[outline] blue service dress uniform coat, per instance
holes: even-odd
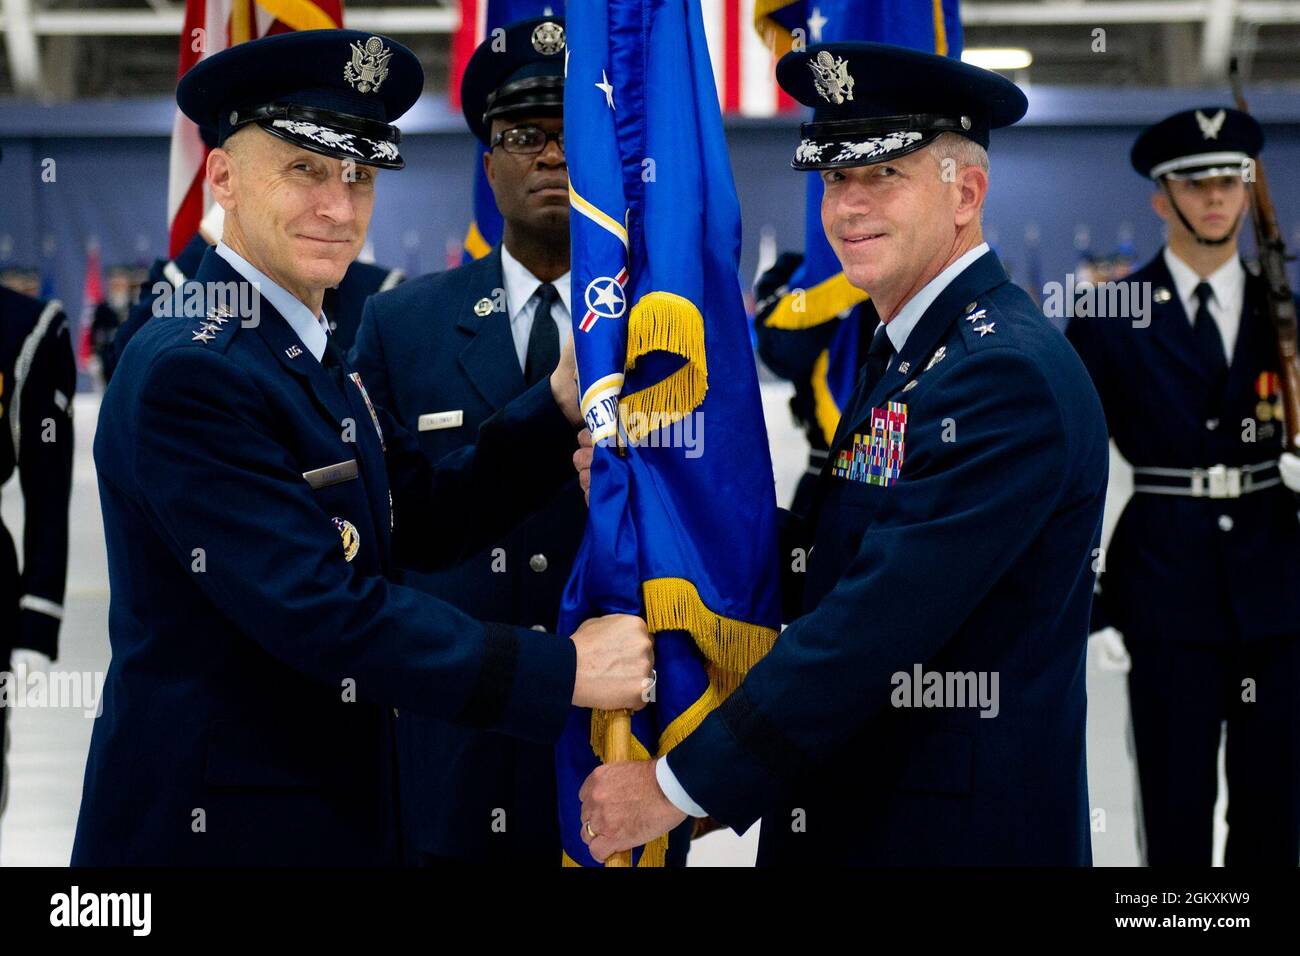
[[[759,865],[1089,865],[1091,858],[1085,758],[1085,652],[1093,582],[1092,553],[1099,539],[1107,476],[1107,441],[1100,403],[1076,354],[989,251],[961,272],[926,310],[881,378],[867,364],[841,421],[810,528],[792,520],[783,547],[807,552],[803,611],[732,696],[667,758],[688,796],[738,833],[762,816]],[[979,707],[902,707],[900,674],[913,675],[922,672],[998,675],[997,715],[983,718]],[[902,449],[869,443],[874,409],[892,423]],[[892,474],[888,461],[901,452],[901,469]]]
[[[485,257],[446,272],[422,276],[368,301],[352,357],[374,399],[416,437],[422,450],[434,461],[475,442],[481,424],[526,390],[505,311],[486,311],[481,302],[498,303],[504,284],[499,245]],[[553,747],[411,714],[399,719],[398,734],[407,858],[413,862],[464,861],[555,865],[560,851]],[[554,631],[560,601],[586,522],[586,506],[575,481],[519,527],[453,568],[427,575],[404,569],[398,578],[475,616]]]
[[[1297,496],[1274,478],[1271,486],[1233,499],[1136,492],[1123,510],[1106,551],[1094,627],[1115,626],[1122,634],[1133,661],[1128,680],[1141,792],[1142,845],[1147,862],[1210,866],[1221,725],[1228,720],[1226,773],[1231,794],[1226,862],[1296,864],[1300,856],[1300,585],[1300,523]],[[1225,387],[1218,394],[1162,253],[1125,279],[1135,297],[1144,285],[1151,289],[1151,319],[1075,316],[1066,330],[1100,392],[1112,437],[1124,458],[1136,468],[1182,469],[1253,466],[1279,459],[1284,431],[1276,417],[1278,354],[1260,279],[1248,273],[1243,310]],[[1243,704],[1241,681],[1257,682],[1256,700]]]
[[[542,381],[482,425],[477,443],[432,466],[404,430],[371,401],[345,361],[336,376],[305,349],[284,318],[262,299],[257,322],[161,318],[146,324],[129,345],[103,403],[95,450],[108,549],[112,659],[92,738],[73,864],[389,864],[399,860],[393,729],[396,711],[413,710],[548,742],[558,737],[570,705],[575,661],[572,642],[522,628],[478,621],[440,600],[387,579],[398,562],[431,568],[474,552],[571,480],[574,433]],[[241,278],[221,257],[209,250],[195,278],[207,289]]]
[[[405,279],[403,271],[369,263],[354,261],[349,267],[339,285],[326,291],[322,307],[334,341],[344,352],[351,347],[355,339],[366,300],[373,294],[393,288]],[[154,303],[159,297],[155,290],[159,283],[167,283],[176,289],[196,272],[205,253],[211,247],[201,234],[196,233],[176,257],[170,260],[158,259],[152,263],[137,300],[130,308],[126,319],[117,329],[103,362],[105,381],[109,381],[128,342],[151,316]]]

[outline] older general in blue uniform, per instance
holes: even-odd
[[[564,38],[562,18],[543,17],[510,24],[501,39],[485,40],[468,63],[462,84],[462,102],[467,121],[484,148],[483,163],[504,222],[503,240],[481,258],[456,269],[415,279],[368,302],[352,359],[374,398],[417,438],[422,449],[434,459],[474,444],[483,423],[552,371],[570,334],[568,179],[562,136]],[[560,853],[553,747],[411,714],[400,719],[398,733],[407,856],[411,862],[503,862],[552,866]],[[458,566],[435,574],[404,573],[401,579],[473,615],[546,630],[556,628],[560,598],[585,526],[585,506],[575,480],[544,509]]]
[[[392,583],[386,576],[397,563],[433,568],[474,552],[565,485],[578,415],[570,358],[481,426],[478,443],[432,466],[408,434],[373,399],[329,335],[320,305],[364,243],[379,168],[401,168],[397,119],[419,96],[423,74],[413,53],[387,38],[334,30],[298,32],[241,44],[201,62],[182,78],[176,98],[187,115],[220,131],[207,165],[208,186],[227,212],[223,240],[170,302],[172,316],[147,323],[128,346],[103,403],[95,450],[108,549],[112,659],[90,749],[73,863],[170,863],[383,864],[397,861],[399,808],[394,784],[393,721],[405,709],[542,741],[558,736],[571,700],[604,700],[593,706],[638,706],[651,666],[645,623],[625,615],[588,622],[569,640],[507,624],[481,622],[427,594]]]
[[[1139,303],[1140,311],[1126,315],[1075,314],[1067,330],[1100,391],[1113,439],[1134,470],[1134,494],[1123,511],[1106,554],[1095,623],[1118,629],[1130,657],[1129,696],[1139,782],[1139,842],[1148,865],[1211,865],[1220,740],[1226,721],[1227,865],[1296,864],[1300,861],[1300,538],[1296,491],[1300,491],[1300,459],[1284,450],[1277,339],[1265,309],[1266,285],[1241,260],[1237,242],[1249,200],[1248,177],[1264,136],[1253,117],[1228,107],[1205,107],[1176,114],[1141,133],[1131,152],[1134,169],[1155,183],[1152,206],[1168,228],[1168,243],[1151,262],[1127,278],[1115,303]]]
[[[105,381],[110,381],[118,360],[132,337],[153,316],[155,304],[181,287],[197,270],[206,251],[220,241],[225,212],[215,204],[204,218],[199,230],[173,259],[155,259],[126,319],[116,330],[105,352],[103,366]],[[372,263],[353,261],[339,283],[325,291],[322,308],[332,339],[345,352],[355,340],[365,303],[371,295],[393,288],[405,279],[404,272]],[[212,136],[209,146],[215,145],[215,132],[204,131],[205,142]]]
[[[1085,647],[1107,475],[1107,439],[1101,406],[1080,360],[983,242],[979,218],[988,187],[987,134],[1022,117],[1027,100],[1009,80],[953,60],[884,44],[819,44],[781,59],[780,84],[816,112],[796,152],[795,169],[819,169],[826,183],[822,223],[851,283],[869,292],[883,321],[836,434],[811,519],[789,529],[793,559],[807,555],[802,611],[735,693],[664,759],[600,767],[583,787],[585,835],[596,857],[642,842],[691,814],[712,816],[740,833],[762,817],[759,863],[791,865],[1088,864],[1091,860],[1085,753]]]

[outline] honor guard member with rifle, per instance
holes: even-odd
[[[72,418],[77,376],[67,320],[59,301],[41,301],[0,286],[0,485],[7,483],[17,468],[24,505],[22,562],[9,531],[0,522],[0,669],[12,673],[16,692],[23,695],[25,675],[44,671],[57,656],[57,638],[62,617],[68,554],[69,504],[72,476],[74,435]],[[6,803],[7,785],[4,755],[8,748],[7,706],[0,706],[0,815]]]
[[[572,702],[601,708],[639,706],[650,679],[650,645],[643,620],[626,615],[585,622],[570,640],[507,624],[485,623],[386,576],[399,563],[432,568],[478,551],[567,482],[579,414],[571,351],[555,370],[483,424],[477,442],[432,466],[408,433],[368,396],[363,380],[332,341],[320,310],[324,291],[338,282],[364,242],[379,169],[401,169],[400,132],[390,124],[416,101],[424,78],[415,54],[387,38],[341,29],[281,34],[234,46],[198,64],[180,80],[176,98],[186,116],[220,131],[206,166],[207,184],[227,213],[222,243],[206,253],[193,279],[208,300],[202,315],[147,323],[127,348],[102,408],[95,449],[108,552],[112,659],[91,745],[73,858],[74,864],[385,864],[398,862],[398,804],[392,758],[395,715],[406,709],[545,742],[557,738]]]
[[[571,335],[568,180],[563,138],[564,31],[562,18],[544,17],[514,23],[480,45],[466,66],[460,91],[466,120],[482,146],[485,171],[504,221],[503,239],[482,258],[448,271],[423,276],[368,301],[352,359],[376,401],[387,408],[433,460],[476,442],[481,424],[555,369],[563,343]],[[402,716],[398,728],[405,829],[411,863],[502,862],[554,866],[560,855],[553,747],[411,714]],[[576,480],[509,535],[489,541],[481,552],[451,569],[433,574],[405,573],[401,579],[474,615],[553,632],[557,624],[559,603],[587,518]]]
[[[1104,403],[1112,438],[1134,470],[1134,488],[1104,556],[1095,624],[1118,629],[1131,659],[1128,682],[1140,795],[1140,845],[1147,864],[1211,866],[1221,727],[1226,722],[1227,829],[1226,864],[1300,863],[1300,523],[1297,519],[1300,461],[1283,450],[1283,418],[1278,341],[1267,311],[1267,286],[1241,261],[1238,243],[1263,132],[1249,114],[1226,107],[1209,107],[1177,113],[1142,132],[1131,150],[1132,166],[1156,185],[1151,205],[1167,227],[1167,244],[1148,264],[1125,279],[1136,297],[1149,294],[1149,316],[1073,318],[1067,333],[1087,365]]]
[[[811,520],[783,543],[808,553],[803,611],[729,698],[664,759],[599,767],[582,787],[584,835],[597,859],[647,841],[690,815],[709,815],[740,833],[762,816],[759,863],[790,865],[910,865],[1017,864],[1087,865],[1091,858],[1085,755],[1085,650],[1107,475],[1108,447],[1102,408],[1081,361],[1027,294],[1013,283],[981,235],[990,130],[1015,123],[1026,111],[1025,95],[1007,79],[951,58],[875,43],[832,43],[785,55],[776,68],[781,86],[815,111],[795,155],[794,168],[820,170],[826,185],[821,214],[826,234],[850,282],[869,293],[882,320],[834,440]],[[981,709],[972,684],[1000,679]]]
[[[155,302],[159,299],[160,283],[168,283],[174,289],[179,289],[189,276],[195,273],[206,251],[220,241],[224,219],[224,209],[215,203],[204,217],[199,229],[174,259],[154,261],[127,318],[118,328],[110,345],[111,359],[102,362],[106,385],[129,340],[152,315]],[[345,352],[355,340],[365,301],[373,294],[391,289],[406,278],[401,269],[390,269],[376,264],[355,261],[350,264],[339,284],[325,291],[322,306],[333,340]],[[202,135],[209,148],[215,146],[215,131],[203,130]]]

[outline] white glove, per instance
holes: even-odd
[[[1123,642],[1122,635],[1113,627],[1106,627],[1092,634],[1089,639],[1097,646],[1099,667],[1104,671],[1127,673],[1131,667],[1131,660]]]
[[[11,651],[10,664],[11,671],[16,674],[20,673],[31,674],[39,673],[46,674],[52,661],[44,653],[26,648],[16,648]]]
[[[1300,493],[1300,457],[1290,452],[1282,452],[1278,464],[1279,473],[1284,485],[1293,492]]]

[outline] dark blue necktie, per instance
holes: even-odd
[[[1217,324],[1209,309],[1208,304],[1214,293],[1209,283],[1202,281],[1196,287],[1194,291],[1198,304],[1193,329],[1198,351],[1205,368],[1210,374],[1217,387],[1226,384],[1228,368],[1223,339]]]
[[[552,314],[552,307],[560,296],[552,283],[543,283],[536,292],[537,302],[527,346],[524,374],[526,384],[530,386],[553,372],[558,364],[560,353],[559,334],[557,324]]]
[[[864,362],[863,381],[863,395],[864,399],[872,392],[883,376],[895,354],[892,342],[882,323],[871,342]]]

